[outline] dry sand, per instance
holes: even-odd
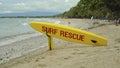
[[[100,47],[88,45],[83,44],[79,44],[65,41],[60,40],[59,43],[55,43],[55,49],[51,51],[49,51],[47,47],[46,47],[42,49],[37,50],[33,52],[18,58],[11,60],[8,62],[0,65],[0,68],[120,68],[120,30],[120,26],[110,25],[106,24],[108,25],[104,25],[98,26],[94,28],[93,28],[86,30],[105,37],[108,39],[108,46],[100,46]],[[80,28],[79,24],[78,23],[80,22],[79,19],[62,19],[62,21],[68,21],[72,22],[70,23],[71,25],[74,21],[77,25],[78,24],[79,27],[76,28]],[[32,38],[33,42],[36,40],[39,40],[39,37],[36,37]],[[32,42],[31,39],[27,39],[29,40],[25,40],[24,43],[29,41]],[[20,44],[24,42],[22,40],[21,42],[17,42],[16,44]],[[34,43],[34,45],[38,45],[39,41],[38,43]]]

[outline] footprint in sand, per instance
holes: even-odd
[[[115,42],[120,43],[120,38],[116,39],[115,38]]]
[[[79,67],[82,68],[86,68],[83,66]]]
[[[74,51],[81,51],[78,49],[74,49]]]
[[[63,58],[66,60],[67,60],[73,57],[69,56],[67,57]]]
[[[120,46],[114,46],[114,47],[119,53],[120,49]]]
[[[71,54],[75,55],[79,55],[86,54],[82,52],[80,53],[75,52]]]
[[[40,59],[45,59],[45,57],[39,57],[41,58],[37,58],[35,61],[35,62],[39,62]]]
[[[38,64],[37,66],[42,68],[48,66],[45,64]]]

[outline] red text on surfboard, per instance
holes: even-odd
[[[69,32],[65,31],[62,31],[61,29],[60,34],[61,37],[66,37],[67,38],[79,40],[84,41],[84,35],[81,35]]]
[[[78,34],[74,33],[61,30],[60,31],[58,35],[58,36],[66,38],[73,39],[77,40],[84,41],[84,35],[80,34]],[[56,35],[59,30],[54,28],[50,28],[48,27],[42,26],[42,31],[44,32],[48,31],[46,32],[52,35]]]
[[[42,27],[42,31],[45,32],[49,33],[50,34],[56,34],[57,33],[57,29],[50,28],[43,26]]]

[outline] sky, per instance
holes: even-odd
[[[77,4],[80,0],[0,0],[0,14],[13,13],[17,13],[30,12],[34,11],[41,12],[60,12],[61,13],[67,11],[72,7],[76,6]]]

